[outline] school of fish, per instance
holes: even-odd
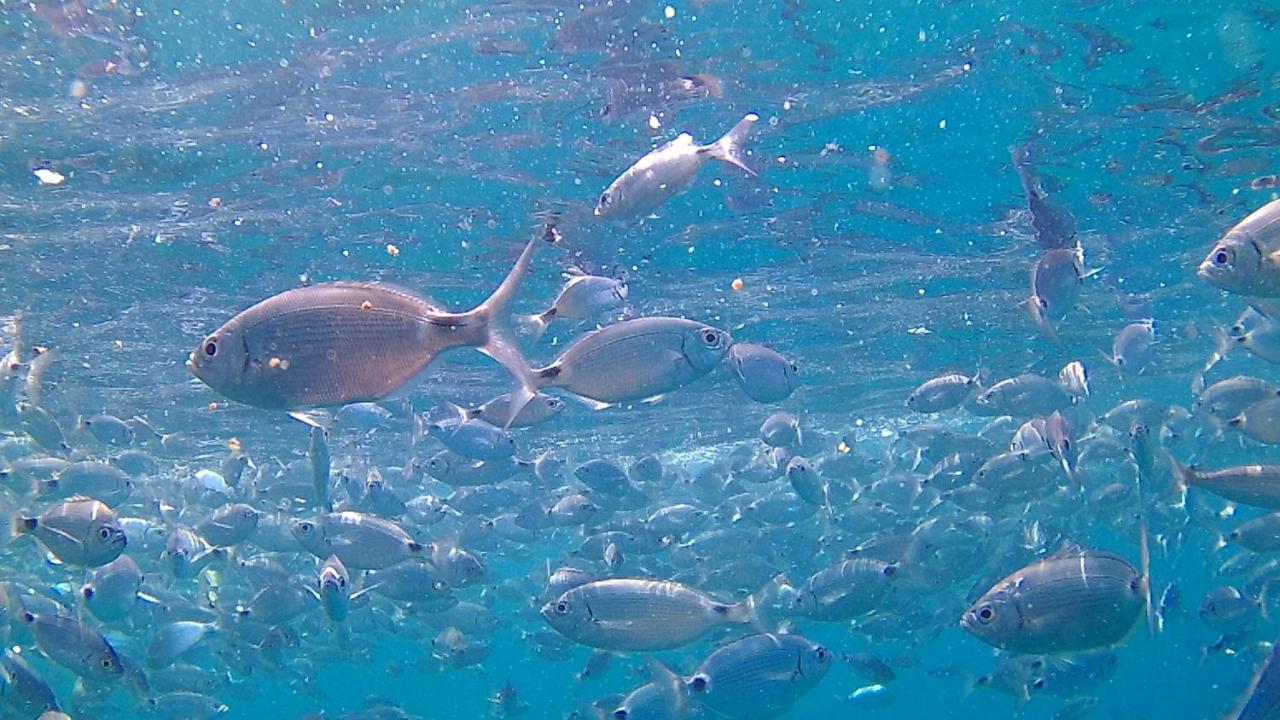
[[[878,339],[832,317],[822,345],[802,344],[778,325],[738,319],[749,311],[652,296],[653,253],[626,242],[712,185],[760,184],[784,161],[752,150],[777,129],[773,107],[721,102],[718,125],[677,132],[650,113],[653,142],[608,149],[607,181],[551,203],[528,236],[467,240],[468,263],[433,270],[445,287],[414,286],[416,274],[295,277],[263,263],[276,289],[247,303],[229,283],[201,285],[191,316],[166,318],[190,344],[165,348],[165,373],[183,374],[177,397],[157,389],[149,411],[131,412],[66,402],[110,357],[70,355],[31,305],[0,310],[0,459],[0,719],[267,717],[272,697],[302,697],[306,720],[388,720],[462,716],[460,710],[400,703],[386,687],[333,687],[335,667],[374,668],[388,685],[419,685],[435,696],[480,677],[489,716],[589,720],[767,720],[835,706],[842,718],[894,712],[906,674],[935,687],[940,704],[999,694],[1004,711],[1063,720],[1110,717],[1101,698],[1111,680],[1179,626],[1195,625],[1207,638],[1187,663],[1229,658],[1244,690],[1214,703],[1224,718],[1280,720],[1280,669],[1272,598],[1280,565],[1280,198],[1263,193],[1216,209],[1216,229],[1171,274],[1219,297],[1239,314],[1206,319],[1207,329],[1170,325],[1159,304],[1134,297],[1103,348],[1082,339],[1092,323],[1088,291],[1116,269],[1086,260],[1095,238],[1079,232],[1036,140],[1019,141],[1004,157],[1021,188],[1016,225],[1036,246],[1018,265],[1019,291],[999,310],[1027,332],[1026,358],[974,356],[966,367],[922,353],[889,370],[869,368],[846,348]],[[67,3],[60,13],[33,2],[32,17],[61,40],[87,39],[107,54],[104,76],[144,74],[150,62],[117,7]],[[838,397],[847,425],[814,424],[797,391],[839,363],[841,374],[897,377],[892,422],[868,423],[856,397]],[[630,47],[616,33],[658,45],[664,33],[606,2],[562,12],[553,49]],[[672,399],[700,394],[751,425],[750,433],[710,430]],[[573,699],[552,705],[542,688],[488,672],[496,653],[511,653]],[[669,102],[720,99],[719,77],[683,74],[659,92]],[[700,271],[729,298],[748,297],[727,256]],[[866,187],[885,194],[894,180],[887,151],[872,150]],[[1079,27],[1089,46],[1086,64],[1124,52],[1120,39]],[[619,423],[634,440],[620,453],[590,435],[595,419]],[[1180,404],[1135,389],[1176,366]],[[1205,594],[1178,569],[1195,553],[1214,570]],[[42,187],[72,189],[78,178],[42,164],[31,170]],[[611,122],[641,100],[620,90],[593,121]],[[206,413],[207,427],[180,427],[171,405]],[[1029,27],[1017,28],[1035,57],[1054,46]],[[519,46],[485,36],[485,52],[519,56]],[[922,658],[936,646],[986,664]],[[363,709],[330,705],[336,692],[362,694]],[[115,348],[125,353],[151,331],[139,326]],[[944,70],[912,91],[926,94],[953,77]],[[831,50],[797,23],[796,38],[822,52]],[[578,124],[557,125],[569,153]],[[411,658],[389,659],[380,649],[409,646]],[[572,443],[559,435],[573,417]]]

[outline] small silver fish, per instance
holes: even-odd
[[[352,593],[350,577],[347,569],[336,555],[331,555],[320,566],[316,579],[317,589],[316,593],[328,618],[335,623],[343,623],[349,615]]]
[[[348,569],[379,569],[391,566],[422,552],[425,548],[394,522],[358,512],[344,511],[321,515],[315,520],[297,520],[292,526],[292,533],[304,549],[321,559],[336,554]]]
[[[742,146],[758,118],[755,113],[749,114],[716,142],[709,145],[697,145],[690,134],[684,133],[643,157],[614,180],[600,196],[594,212],[597,217],[608,219],[619,219],[649,213],[691,186],[697,172],[706,161],[713,158],[735,165],[752,175],[757,174],[746,163]]]
[[[1114,366],[1126,372],[1140,374],[1152,358],[1154,345],[1156,341],[1155,324],[1151,319],[1128,324],[1115,337],[1111,355],[1104,355]]]
[[[561,318],[583,320],[595,318],[602,314],[622,307],[628,295],[628,287],[625,279],[590,275],[581,273],[571,275],[549,308],[541,313],[526,316],[521,320],[532,330],[532,342],[537,343],[553,320]]]
[[[793,447],[802,443],[802,433],[799,419],[792,413],[779,411],[772,414],[762,423],[759,433],[760,439],[767,445],[774,448],[785,447]]]
[[[251,506],[243,503],[230,503],[222,506],[213,511],[207,518],[193,529],[213,547],[232,547],[247,541],[257,528],[260,514]]]
[[[796,364],[779,353],[762,345],[747,343],[736,343],[729,349],[729,364],[739,385],[752,400],[762,403],[776,403],[789,397],[799,384],[799,370]]]
[[[120,659],[112,645],[98,630],[74,617],[59,614],[27,612],[22,613],[21,620],[32,629],[38,649],[51,660],[83,678],[99,682],[113,680],[123,675],[123,667]]]
[[[143,579],[143,573],[135,561],[127,555],[122,555],[111,562],[89,570],[86,574],[86,579],[79,592],[84,604],[97,619],[103,622],[113,622],[125,619],[138,601]]]
[[[965,403],[978,386],[978,376],[968,377],[954,372],[933,378],[920,385],[907,396],[907,407],[915,412],[926,413],[937,413],[957,407]]]
[[[503,394],[488,401],[476,408],[465,410],[466,419],[477,418],[493,424],[502,424],[511,418],[508,427],[512,428],[527,427],[545,422],[561,413],[567,407],[563,400],[554,396],[539,392],[530,400],[518,414],[512,417],[510,410],[510,393]]]
[[[120,556],[126,548],[127,539],[115,512],[103,502],[91,498],[77,497],[56,504],[36,518],[20,518],[14,522],[14,534],[30,534],[42,543],[59,561],[72,565],[95,567],[107,564]]]
[[[153,670],[168,667],[193,648],[204,638],[218,630],[216,624],[184,620],[168,623],[158,628],[147,648],[146,655],[146,663],[148,668]]]
[[[732,343],[729,333],[695,321],[671,317],[649,317],[619,322],[591,332],[578,339],[547,367],[534,371],[537,387],[561,387],[578,396],[604,404],[652,400],[700,378],[721,362]]]

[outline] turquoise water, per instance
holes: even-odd
[[[161,436],[136,429],[132,445],[158,462],[115,510],[171,531],[234,499],[290,523],[317,510],[263,491],[279,464],[306,460],[309,428],[283,414],[227,401],[185,371],[188,352],[241,309],[290,287],[331,280],[388,280],[459,310],[483,301],[529,238],[553,221],[562,246],[540,249],[515,304],[519,314],[545,310],[570,266],[628,277],[628,316],[686,316],[775,349],[798,363],[801,385],[780,404],[751,403],[725,365],[659,401],[595,411],[576,401],[548,424],[513,431],[520,459],[550,453],[569,463],[657,455],[682,480],[647,489],[643,506],[614,513],[624,523],[671,502],[693,502],[742,538],[725,548],[630,553],[611,571],[588,540],[601,528],[543,528],[523,542],[493,534],[482,522],[579,489],[570,471],[551,484],[525,475],[499,485],[509,496],[433,525],[396,517],[423,542],[458,536],[488,564],[486,579],[455,594],[492,612],[497,628],[461,629],[489,655],[462,669],[439,659],[438,620],[376,595],[337,631],[316,605],[285,625],[290,641],[277,654],[230,617],[255,589],[236,562],[263,554],[280,560],[298,585],[314,583],[315,557],[243,543],[198,579],[173,579],[162,568],[163,541],[131,542],[127,551],[179,616],[207,618],[220,628],[187,658],[206,671],[227,718],[346,716],[376,697],[414,717],[486,717],[493,694],[509,680],[530,718],[592,717],[590,704],[646,682],[646,654],[619,655],[606,672],[579,679],[591,649],[568,646],[559,660],[536,651],[547,568],[571,564],[597,574],[676,578],[725,601],[742,599],[779,573],[797,583],[854,548],[902,564],[899,539],[957,518],[955,507],[919,484],[929,469],[897,432],[929,422],[974,434],[989,420],[958,409],[927,417],[905,408],[908,392],[941,372],[981,373],[987,382],[1082,361],[1090,370],[1091,394],[1070,409],[1082,438],[1113,405],[1138,398],[1192,407],[1196,375],[1245,303],[1196,277],[1196,265],[1232,224],[1276,197],[1280,8],[1269,2],[1068,3],[738,2],[286,2],[0,2],[0,315],[20,314],[25,344],[57,349],[40,402],[64,427],[74,459],[105,459],[121,452],[74,428],[78,416],[142,417]],[[840,660],[788,717],[1060,718],[1066,699],[1038,691],[1026,703],[972,684],[1000,662],[993,649],[959,627],[960,613],[993,583],[1069,539],[1139,561],[1137,521],[1051,486],[1026,501],[991,506],[978,569],[895,588],[870,617],[834,623],[795,619],[793,629],[841,654],[872,652],[896,668],[886,707],[856,708],[841,699],[869,682]],[[1115,676],[1074,694],[1098,699],[1086,718],[1217,718],[1235,706],[1274,634],[1266,591],[1253,594],[1263,616],[1222,651],[1202,653],[1220,637],[1197,616],[1202,598],[1216,585],[1248,586],[1270,559],[1216,541],[1256,511],[1193,489],[1184,509],[1162,453],[1148,500],[1155,598],[1173,581],[1182,599],[1153,638],[1140,623],[1118,648]],[[691,492],[694,477],[728,478],[731,451],[759,448],[758,426],[777,409],[801,417],[804,456],[838,459],[842,440],[861,464],[834,482],[852,490],[832,517],[820,515],[747,532],[734,515],[787,480]],[[761,116],[747,147],[758,178],[715,162],[652,216],[604,222],[591,215],[600,192],[631,163],[684,130],[708,144],[749,111]],[[339,426],[330,437],[337,499],[375,467],[402,498],[452,493],[447,484],[400,474],[410,457],[429,458],[441,445],[413,441],[404,418],[373,431]],[[1031,268],[1047,246],[1078,243],[1091,270],[1052,344],[1025,307]],[[435,361],[410,398],[419,413],[444,400],[471,407],[511,388],[503,369],[477,353],[456,350]],[[147,693],[76,694],[71,672],[45,659],[16,618],[11,634],[74,718],[147,717]],[[1277,460],[1276,450],[1194,420],[1161,437],[1170,454],[1211,468]],[[2,580],[74,603],[83,569],[47,563],[40,545],[21,537],[6,547]],[[1147,317],[1156,320],[1155,358],[1141,375],[1120,372],[1103,359],[1121,327]],[[226,496],[192,489],[196,470],[219,469],[233,437],[260,470]],[[141,661],[159,620],[153,615],[97,626],[122,655]],[[743,635],[733,629],[656,656],[685,676],[712,650]],[[1022,186],[1028,178],[1075,230],[1037,235]],[[1239,373],[1276,381],[1275,365],[1237,350],[1205,375],[1208,384]],[[563,322],[525,352],[537,367],[595,325]],[[5,411],[6,462],[41,450]],[[7,488],[6,514],[39,514],[53,501]],[[1125,458],[1100,461],[1087,483],[1132,472]],[[893,499],[888,480],[909,485],[911,501]]]

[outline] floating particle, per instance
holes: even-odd
[[[397,245],[388,243],[385,248],[387,254],[393,257],[398,257],[400,253],[400,250]]]
[[[46,185],[61,185],[66,179],[64,175],[49,168],[43,167],[38,167],[33,169],[33,173],[41,184]]]
[[[664,8],[664,17],[669,20],[674,18],[676,14],[676,9],[672,6],[669,5]]]
[[[734,278],[731,283],[731,287],[734,292],[741,292],[744,286],[744,281],[740,278]]]

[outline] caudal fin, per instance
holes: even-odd
[[[506,321],[510,306],[529,267],[533,253],[541,241],[553,241],[560,236],[553,225],[548,225],[542,238],[530,240],[502,283],[486,301],[466,314],[468,321],[475,321],[484,328],[484,341],[479,346],[480,350],[503,365],[517,382],[511,393],[509,416],[502,426],[506,428],[537,393],[537,384],[530,366],[515,340],[510,335]]]
[[[519,316],[518,321],[523,328],[529,333],[531,343],[536,344],[538,343],[556,314],[555,309],[553,308],[541,313]]]
[[[737,166],[752,176],[758,175],[746,162],[746,154],[743,146],[755,123],[759,120],[759,116],[754,113],[749,113],[730,130],[712,145],[706,146],[705,150],[713,157]]]

